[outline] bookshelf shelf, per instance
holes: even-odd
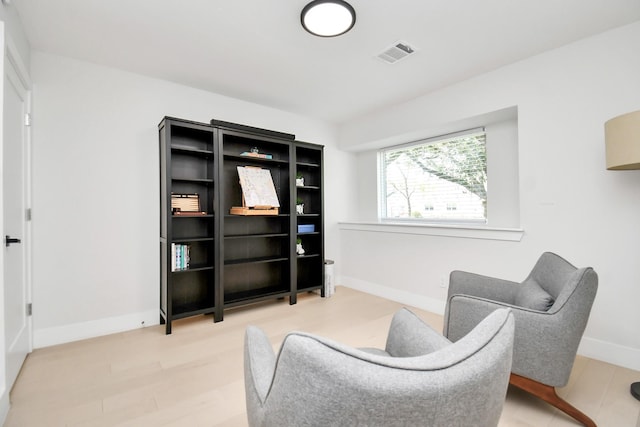
[[[288,261],[288,257],[252,257],[254,258],[249,258],[230,260],[225,261],[225,265],[251,264],[268,263],[277,262]]]
[[[190,178],[174,177],[173,176],[172,181],[181,182],[189,182],[196,183],[209,184],[213,184],[215,180],[211,179],[195,178]]]
[[[214,153],[212,150],[208,150],[193,148],[188,146],[184,146],[172,145],[171,148],[172,152],[176,153],[180,153],[194,155],[198,155],[203,156],[206,158],[212,157]]]
[[[266,233],[264,234],[252,234],[240,235],[242,234],[234,235],[225,235],[224,238],[227,239],[252,239],[259,238],[282,237],[288,237],[288,233]]]
[[[257,164],[276,164],[287,165],[290,163],[285,160],[274,159],[260,158],[247,156],[243,156],[232,154],[224,154],[225,161],[234,161],[240,164],[246,163]]]

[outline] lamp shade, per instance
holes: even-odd
[[[606,163],[607,169],[612,170],[623,170],[640,169],[640,110],[629,113],[613,118],[605,123]]]

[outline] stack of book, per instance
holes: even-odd
[[[171,271],[177,271],[184,270],[189,268],[189,245],[172,243],[171,248]]]
[[[251,152],[244,152],[240,153],[240,156],[247,157],[252,157],[266,159],[273,159],[273,155],[271,154],[266,154],[253,151],[249,151]]]

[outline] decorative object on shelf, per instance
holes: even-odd
[[[198,194],[179,194],[171,193],[171,209],[173,215],[196,216],[206,215],[207,212],[201,211],[200,202],[200,198]]]
[[[237,215],[278,215],[280,206],[270,170],[257,167],[245,166],[246,167],[238,166],[237,169],[242,191],[243,207],[232,207],[229,213]]]
[[[296,175],[296,186],[298,187],[302,187],[305,185],[304,182],[304,178],[303,176],[299,171]]]
[[[253,147],[249,152],[241,152],[240,155],[244,157],[252,157],[266,159],[273,159],[273,155],[271,154],[260,153],[258,148],[257,147]]]
[[[605,123],[606,165],[608,170],[627,170],[640,169],[640,109],[611,119]],[[640,382],[631,383],[630,392],[636,399],[640,400]]]
[[[315,226],[312,224],[300,224],[302,225],[298,225],[298,233],[311,233],[315,231]]]
[[[315,36],[324,37],[335,37],[344,34],[353,28],[356,20],[356,14],[354,9],[348,2],[341,0],[314,0],[306,5],[302,10],[301,15],[301,23],[304,29]]]
[[[304,204],[302,199],[298,198],[297,197],[296,204],[296,213],[300,215],[304,214]]]
[[[244,206],[239,207],[233,207],[229,210],[231,215],[249,216],[274,215],[279,215],[279,209],[274,207],[262,206],[250,207]]]
[[[305,251],[302,245],[302,240],[301,238],[297,238],[296,243],[296,253],[299,255],[304,255],[305,253]]]

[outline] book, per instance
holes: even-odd
[[[190,245],[172,243],[171,248],[171,272],[178,271],[189,269],[190,264]]]

